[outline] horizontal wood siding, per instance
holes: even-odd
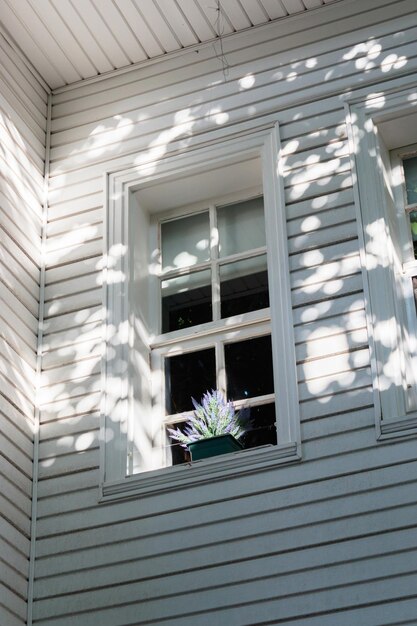
[[[0,35],[0,305],[0,563],[0,623],[9,626],[20,626],[26,623],[27,610],[26,606],[30,537],[35,388],[39,293],[41,226],[46,117],[46,93],[5,39]]]
[[[383,626],[415,623],[417,608],[416,538],[415,533],[417,468],[414,440],[377,447],[368,342],[343,95],[354,90],[381,91],[390,80],[416,72],[415,3],[411,0],[363,0],[332,5],[315,17],[305,16],[302,30],[280,24],[223,42],[230,73],[225,82],[220,62],[209,48],[58,93],[54,96],[46,276],[37,546],[34,621],[38,626],[177,624],[286,624],[294,626]],[[303,445],[302,463],[213,484],[109,504],[98,504],[103,208],[103,172],[139,164],[204,141],[204,131],[272,112],[280,122]]]

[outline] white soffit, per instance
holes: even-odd
[[[0,23],[5,31],[26,56],[52,90],[75,82],[202,43],[213,41],[221,35],[227,35],[294,14],[305,12],[340,0],[220,0],[220,12],[218,0],[0,0]]]

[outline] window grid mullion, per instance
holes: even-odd
[[[209,209],[210,229],[210,247],[211,269],[212,302],[212,313],[213,321],[218,321],[221,317],[220,292],[219,271],[218,263],[219,253],[219,234],[217,224],[217,214],[215,205],[210,205]]]

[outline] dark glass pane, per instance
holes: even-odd
[[[199,402],[205,392],[216,388],[215,353],[214,348],[213,348],[171,357],[165,358],[166,390],[166,408],[167,414],[174,414],[186,411],[193,410],[191,398],[193,397]]]
[[[244,341],[224,345],[227,382],[227,397],[233,400],[255,397],[274,392],[273,376],[271,338],[270,336],[263,336]]]
[[[171,459],[172,465],[176,465],[184,463],[190,461],[190,454],[187,448],[182,447],[176,440],[171,438],[170,432],[167,432],[167,439],[171,442],[170,449],[167,456]],[[185,425],[186,427],[187,422],[181,422],[181,423],[170,426],[174,430],[178,428],[183,432]]]
[[[275,445],[277,444],[277,436],[275,422],[275,404],[268,404],[259,406],[247,408],[251,422],[251,426],[241,439],[241,443],[247,448],[270,444]]]
[[[210,271],[203,271],[167,280],[162,282],[162,333],[173,331],[203,323],[212,321],[211,275]]]
[[[410,226],[412,241],[413,241],[414,257],[417,258],[417,211],[410,211],[409,214]]]
[[[412,284],[413,288],[414,298],[416,309],[416,314],[417,312],[417,277],[413,277],[412,280]]]
[[[407,204],[412,205],[417,204],[417,157],[411,157],[413,158],[404,159],[403,163],[406,188]]]
[[[225,265],[220,267],[221,318],[223,318],[269,307],[268,275],[266,267],[266,255],[261,256]]]

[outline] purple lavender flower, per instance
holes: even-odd
[[[179,442],[184,447],[193,442],[202,439],[227,434],[231,434],[238,440],[250,427],[249,411],[246,409],[236,412],[233,404],[225,399],[219,390],[214,390],[208,391],[204,394],[200,404],[192,397],[192,402],[195,410],[193,415],[189,419],[183,433],[179,428],[175,429],[168,428],[171,438]]]

